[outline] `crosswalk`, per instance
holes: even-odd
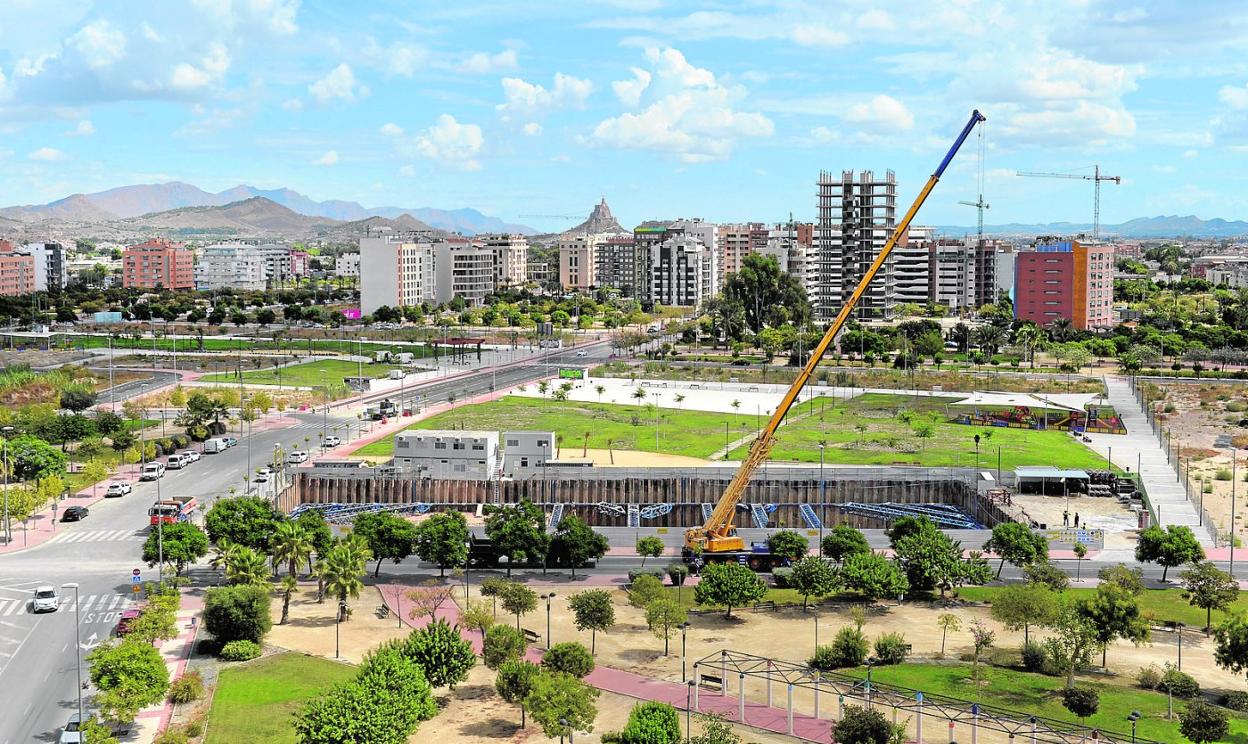
[[[81,597],[81,613],[103,613],[115,611],[119,612],[135,606],[136,602],[130,594],[113,593],[85,595]],[[31,600],[30,596],[23,597],[0,597],[0,618],[28,613]],[[75,611],[73,593],[61,596],[60,612],[71,612]],[[1,622],[0,627],[6,627]]]
[[[51,538],[47,543],[127,542],[131,541],[140,542],[146,540],[146,535],[130,529],[122,530],[65,530]]]

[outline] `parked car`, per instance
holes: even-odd
[[[104,496],[107,498],[119,497],[127,495],[132,492],[132,487],[129,483],[123,482],[117,482],[109,485]]]
[[[271,474],[268,472],[260,471],[253,477],[252,482],[257,484],[264,483],[268,482]]]
[[[140,481],[150,481],[162,478],[165,473],[166,467],[164,463],[158,462],[149,462],[142,469],[140,477]]]
[[[61,731],[58,740],[58,744],[80,744],[85,741],[83,735],[81,728],[81,720],[78,713],[73,713],[69,717],[67,722]]]
[[[74,522],[86,518],[89,514],[87,507],[75,505],[66,508],[62,515],[61,522]]]
[[[190,460],[179,453],[175,453],[168,456],[166,466],[169,469],[181,469],[190,464]]]
[[[309,458],[308,452],[296,450],[290,453],[287,457],[287,462],[291,464],[300,464],[306,462]]]
[[[121,637],[126,635],[131,631],[133,623],[141,615],[141,610],[137,609],[130,609],[122,612],[117,624],[115,631],[116,636]]]
[[[237,438],[228,436],[222,438],[227,448],[237,446],[238,442]]]
[[[189,462],[197,462],[201,459],[201,455],[198,451],[189,449],[178,452],[178,454],[188,459]]]
[[[50,585],[41,585],[35,590],[32,602],[32,611],[36,613],[47,612],[54,612],[58,610],[60,602],[54,586]]]
[[[324,447],[329,448],[338,446],[342,443],[340,438],[337,436],[331,435],[324,438]]]

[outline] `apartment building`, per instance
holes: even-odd
[[[619,290],[625,296],[637,296],[636,246],[633,234],[609,237],[598,242],[596,246],[596,263],[595,270],[597,286]]]
[[[893,281],[893,292],[892,301],[897,304],[912,304],[924,308],[933,300],[936,271],[934,230],[930,227],[912,225],[903,238],[894,248],[888,260]]]
[[[993,265],[994,269],[993,273],[996,288],[1005,291],[1013,301],[1015,294],[1015,263],[1017,252],[1012,245],[1001,245],[994,252]],[[989,303],[995,303],[996,294],[994,291],[993,298]]]
[[[498,287],[507,286],[518,286],[525,283],[527,278],[528,247],[527,238],[520,234],[511,233],[509,234],[489,234],[477,236],[477,242],[491,249],[494,255],[494,285]]]
[[[128,288],[184,290],[195,289],[195,253],[184,244],[158,238],[126,247],[122,253],[122,286]]]
[[[932,271],[930,295],[931,303],[945,306],[955,313],[970,311],[978,307],[975,303],[979,279],[976,272],[976,254],[973,246],[964,241],[956,239],[939,239],[932,242],[930,246]]]
[[[1054,243],[1037,245],[1028,250],[1019,251],[1015,257],[1014,298],[1015,317],[1045,326],[1060,318],[1069,319],[1076,328],[1094,330],[1112,326],[1113,246],[1106,244],[1083,244],[1076,241],[1062,241]]]
[[[360,268],[361,258],[360,253],[348,253],[341,254],[335,259],[334,274],[338,277],[358,279],[360,275]]]
[[[530,431],[511,431],[502,433],[503,447],[503,472],[507,477],[521,479],[540,474],[550,460],[556,459],[555,436],[553,432]]]
[[[228,288],[241,290],[264,291],[268,285],[266,254],[259,246],[240,242],[229,242],[210,245],[203,248],[194,270],[195,288],[203,292]]]
[[[449,302],[456,297],[460,297],[470,306],[481,306],[487,297],[495,291],[498,273],[496,267],[496,255],[493,248],[475,244],[465,239],[452,237],[432,244],[433,270],[433,299],[439,303]]]
[[[646,270],[650,281],[648,298],[652,303],[670,306],[697,307],[714,296],[718,291],[718,258],[715,250],[690,234],[677,234],[649,248],[647,252],[650,262]]]
[[[818,220],[815,230],[815,244],[818,268],[818,282],[812,299],[817,319],[826,323],[835,317],[888,239],[895,226],[896,182],[894,172],[889,169],[881,179],[871,171],[855,172],[849,169],[838,176],[828,171],[821,171],[817,183]],[[890,319],[893,315],[896,303],[893,262],[886,262],[860,301],[855,312],[858,318]]]
[[[68,280],[67,259],[63,246],[58,243],[35,242],[23,244],[17,251],[30,256],[34,259],[36,291],[58,291],[66,286]]]
[[[417,305],[433,297],[433,253],[430,243],[404,236],[385,235],[360,238],[360,253],[341,256],[339,260],[348,259],[340,265],[348,271],[353,267],[359,279],[361,314],[371,314],[383,306],[394,308]]]
[[[598,235],[585,235],[563,237],[555,242],[559,255],[559,281],[564,290],[586,290],[597,286],[598,245],[599,241]]]
[[[35,260],[31,255],[16,252],[12,243],[0,239],[0,295],[7,296],[18,296],[30,294],[36,291]]]
[[[435,479],[486,480],[497,478],[499,470],[498,431],[421,430],[400,432],[395,435],[393,464],[401,473]]]
[[[740,270],[746,256],[760,252],[767,246],[770,232],[763,223],[752,222],[719,225],[720,253],[719,259],[721,276],[719,277],[721,284],[726,276]]]
[[[805,243],[801,238],[801,232],[791,225],[777,225],[768,231],[768,238],[765,244],[753,253],[775,258],[780,269],[796,278],[809,297],[817,281],[817,267],[809,240],[809,232]]]

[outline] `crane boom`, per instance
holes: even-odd
[[[1093,236],[1094,240],[1099,240],[1100,189],[1101,181],[1109,181],[1121,185],[1121,176],[1104,176],[1100,174],[1099,165],[1095,165],[1093,175],[1081,174],[1038,172],[1015,172],[1019,177],[1027,177],[1058,178],[1064,179],[1085,180],[1094,182],[1094,215]]]
[[[766,459],[774,443],[774,435],[783,419],[812,375],[822,356],[834,340],[863,294],[898,242],[908,229],[911,222],[944,172],[975,126],[986,118],[976,109],[954,143],[859,282],[848,300],[827,330],[772,415],[767,425],[751,445],[750,449],[718,503],[703,525],[688,529],[685,534],[685,549],[713,553],[744,549],[744,541],[738,537],[733,523],[736,509],[742,498],[753,474]]]

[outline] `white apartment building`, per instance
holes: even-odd
[[[561,286],[566,290],[584,290],[597,286],[598,235],[579,235],[574,237],[565,237],[558,240],[556,244],[559,254],[559,278]]]
[[[439,303],[449,302],[455,297],[461,297],[468,305],[477,306],[483,304],[486,298],[495,291],[497,274],[494,249],[483,245],[475,245],[466,240],[453,238],[432,244],[433,266],[433,299]]]
[[[934,274],[932,281],[933,302],[947,307],[955,313],[974,310],[978,287],[978,279],[976,273],[976,258],[974,246],[959,240],[939,240],[932,245]]]
[[[895,228],[896,182],[893,171],[887,170],[883,178],[876,178],[871,170],[855,174],[852,170],[837,175],[821,170],[818,180],[818,220],[815,230],[815,243],[819,277],[816,291],[812,297],[816,319],[825,322],[835,318]],[[886,262],[864,294],[855,312],[858,318],[892,318],[896,302],[893,262]]]
[[[1015,297],[1015,261],[1017,254],[1013,247],[1002,247],[995,250],[994,273],[995,283],[997,288],[1006,290],[1012,301]]]
[[[275,244],[261,244],[257,247],[263,257],[264,262],[266,279],[271,287],[279,287],[293,278],[291,263],[291,249],[286,246]]]
[[[498,477],[499,461],[498,431],[424,430],[408,430],[395,435],[393,464],[401,473],[427,478],[469,480],[489,480]]]
[[[26,243],[17,249],[17,253],[31,256],[34,260],[35,291],[50,291],[62,289],[66,286],[68,280],[67,261],[65,250],[60,243]]]
[[[360,238],[360,254],[355,254],[360,280],[361,314],[370,314],[383,306],[394,308],[417,305],[433,297],[433,262],[431,244],[398,236],[386,235]]]
[[[334,270],[335,276],[347,278],[358,278],[360,275],[360,268],[361,258],[360,253],[346,253],[338,256],[335,260],[335,265]]]
[[[801,242],[793,231],[779,226],[769,231],[766,243],[754,253],[775,258],[781,270],[795,277],[809,296],[817,283],[818,274],[812,248],[808,245]]]
[[[655,303],[671,306],[699,306],[719,292],[717,251],[689,234],[678,234],[652,246],[648,249],[650,288],[649,299]]]
[[[489,234],[477,236],[477,241],[493,250],[495,267],[494,285],[498,287],[509,286],[518,286],[525,283],[527,278],[528,244],[525,235],[513,234]]]
[[[211,244],[201,250],[194,272],[196,289],[202,291],[218,290],[228,288],[244,290],[265,290],[267,286],[266,256],[258,246],[239,242]]]
[[[891,265],[894,290],[893,299],[895,303],[915,304],[924,307],[931,301],[931,288],[933,272],[932,261],[933,229],[925,226],[911,226],[905,240],[895,246],[888,260]]]
[[[553,432],[528,431],[503,432],[503,473],[510,478],[522,479],[541,473],[548,462],[555,459],[555,436]]]

